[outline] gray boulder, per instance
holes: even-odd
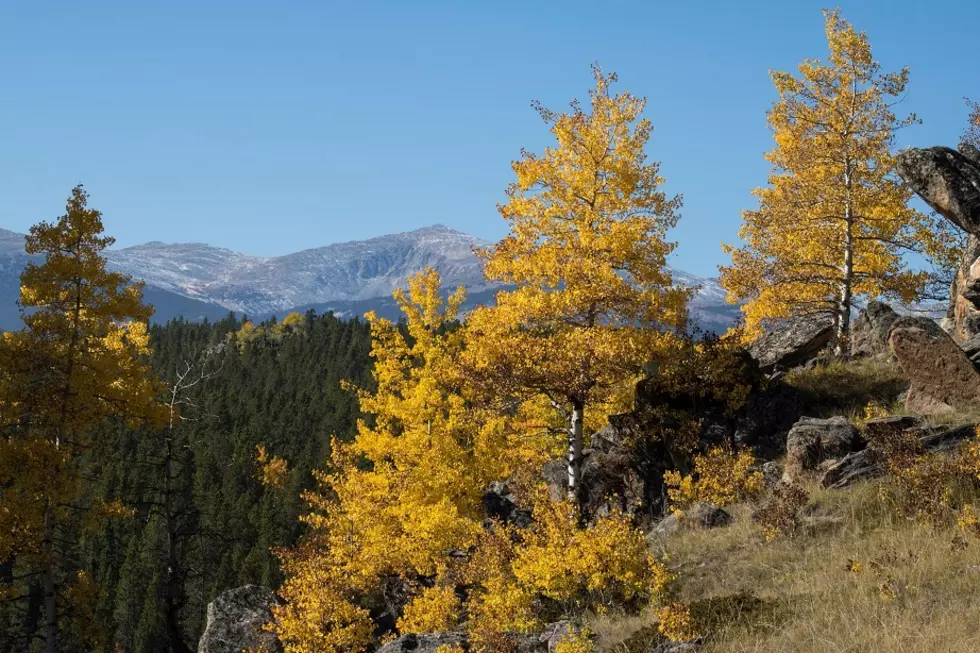
[[[762,372],[769,373],[779,370],[787,370],[804,364],[820,355],[830,342],[834,332],[832,319],[825,316],[797,316],[784,321],[761,336],[749,348],[749,352],[758,362]]]
[[[782,481],[789,483],[796,483],[812,475],[823,464],[833,460],[838,460],[850,453],[858,450],[864,446],[856,427],[846,419],[838,416],[827,419],[820,419],[804,417],[795,424],[787,436],[787,451]]]
[[[282,647],[277,638],[271,633],[263,631],[263,626],[273,620],[272,608],[279,603],[278,597],[269,589],[254,585],[247,585],[222,593],[208,605],[206,627],[198,646],[198,653],[240,653],[244,650],[260,649],[271,653],[283,651]]]
[[[966,408],[980,403],[980,374],[964,352],[935,322],[926,318],[913,318],[905,317],[895,321],[890,334],[890,346],[900,365],[911,382],[905,401],[906,408],[909,412],[925,414],[939,412],[953,408]]]
[[[935,210],[968,233],[980,236],[980,166],[973,157],[974,150],[957,151],[947,147],[933,147],[922,149],[911,149],[900,153],[897,158],[897,172],[913,191]]]
[[[469,650],[469,642],[466,633],[447,633],[423,634],[420,635],[412,634],[404,635],[380,648],[377,653],[398,653],[410,651],[417,653],[434,653],[441,646],[459,646],[465,650]]]
[[[887,473],[886,463],[872,439],[871,446],[861,451],[849,454],[826,470],[820,481],[823,487],[831,489],[842,489],[860,481],[881,477]],[[968,423],[950,427],[933,427],[913,426],[902,432],[913,432],[918,437],[922,452],[929,453],[946,453],[956,450],[965,442],[975,436],[976,424]]]
[[[506,524],[512,524],[519,528],[528,528],[533,520],[530,511],[519,507],[507,483],[499,481],[494,481],[489,484],[481,499],[483,510],[487,518],[494,519]]]
[[[970,235],[969,240],[951,289],[947,318],[953,338],[960,343],[980,331],[980,228],[980,155],[975,147],[963,143],[958,151],[945,147],[906,150],[897,156],[897,171],[907,185],[933,208]]]
[[[734,520],[732,516],[722,508],[708,503],[701,502],[679,514],[674,513],[661,520],[654,528],[650,535],[661,537],[674,534],[682,529],[695,530],[705,530],[730,525]]]
[[[851,357],[887,357],[891,355],[889,344],[889,334],[893,323],[901,317],[887,304],[873,300],[863,309],[859,313],[851,325]]]
[[[960,262],[951,285],[949,304],[944,324],[955,340],[961,344],[980,333],[980,238],[971,234],[961,255]]]
[[[464,652],[472,650],[467,634],[459,632],[450,632],[446,633],[416,634],[406,634],[378,649],[377,653],[435,653],[440,646],[459,646]],[[549,650],[547,640],[542,641],[542,636],[538,634],[514,634],[507,636],[507,650],[513,653],[545,653]]]
[[[831,489],[841,489],[850,486],[859,481],[880,477],[886,473],[885,462],[870,449],[860,451],[849,454],[827,469],[821,478],[820,482],[823,487]]]

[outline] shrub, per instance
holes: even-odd
[[[791,534],[797,525],[798,513],[807,503],[809,498],[806,492],[797,485],[780,483],[772,491],[763,503],[752,515],[753,521],[761,525],[764,534],[767,540],[772,540],[782,535]]]
[[[750,451],[745,450],[735,453],[720,447],[711,448],[706,454],[696,454],[694,461],[694,474],[682,477],[678,471],[669,471],[664,474],[664,480],[672,506],[672,511],[678,512],[685,507],[701,502],[707,502],[719,506],[729,505],[759,496],[764,490],[764,480],[761,472],[752,470],[756,461]]]

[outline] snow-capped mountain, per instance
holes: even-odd
[[[110,267],[144,280],[148,284],[191,298],[210,302],[227,309],[252,315],[270,314],[297,306],[335,301],[352,301],[389,296],[395,289],[404,285],[411,274],[428,266],[438,269],[447,285],[483,286],[481,266],[471,248],[484,245],[476,238],[441,225],[359,241],[335,244],[277,257],[256,257],[202,244],[167,244],[156,242],[107,252]]]
[[[277,257],[256,257],[200,243],[168,244],[156,241],[136,246],[106,251],[109,267],[146,281],[146,298],[156,306],[158,321],[182,315],[188,319],[215,318],[233,311],[259,318],[310,308],[357,316],[370,309],[393,317],[398,311],[390,296],[396,288],[405,286],[409,276],[429,265],[439,271],[447,287],[466,286],[473,304],[492,300],[492,286],[487,285],[473,248],[487,245],[475,237],[439,224],[426,228],[359,241],[335,244]],[[674,270],[677,284],[700,288],[691,308],[697,322],[705,329],[725,330],[738,314],[738,310],[724,301],[724,292],[716,281]],[[19,273],[29,259],[23,250],[23,235],[0,229],[0,328],[16,328],[10,318],[14,315]]]

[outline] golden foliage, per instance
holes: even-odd
[[[558,641],[553,648],[553,653],[592,653],[595,649],[592,634],[588,629],[582,629],[581,631],[565,636]]]
[[[278,633],[289,651],[360,650],[370,639],[371,630],[366,611],[359,607],[359,598],[377,589],[383,578],[396,577],[413,587],[424,578],[442,578],[454,572],[457,564],[449,552],[472,550],[482,534],[480,496],[491,480],[511,477],[516,465],[540,465],[548,454],[531,439],[516,436],[502,417],[479,408],[464,398],[457,359],[463,346],[463,332],[454,325],[463,294],[460,290],[443,303],[438,273],[430,269],[411,278],[408,293],[399,291],[395,296],[407,318],[404,328],[369,314],[372,329],[375,391],[357,390],[362,411],[373,418],[359,420],[357,437],[352,444],[334,443],[331,474],[318,474],[319,490],[304,495],[313,511],[304,518],[311,530],[308,539],[296,550],[280,552],[287,578],[281,593],[289,602],[278,611]],[[417,595],[400,625],[445,624],[454,613],[443,590],[430,590]]]
[[[892,433],[874,440],[870,444],[884,460],[892,481],[880,488],[882,498],[892,504],[900,515],[939,527],[954,519],[962,530],[972,532],[977,529],[972,505],[962,503],[962,490],[980,488],[980,426],[976,436],[952,454],[927,452],[914,431]]]
[[[417,633],[440,632],[449,630],[459,622],[462,607],[462,603],[452,587],[447,585],[426,588],[411,601],[405,608],[402,617],[398,620],[397,627],[400,632],[407,633]]]
[[[762,494],[765,487],[762,473],[753,469],[756,462],[750,450],[744,449],[736,453],[722,447],[713,447],[707,453],[696,455],[694,459],[694,473],[683,477],[678,471],[669,471],[664,474],[664,482],[667,487],[672,511],[679,512],[684,508],[700,502],[705,502],[720,506],[724,506],[754,498]]]
[[[256,461],[259,467],[259,476],[261,481],[264,486],[274,489],[282,489],[287,483],[289,479],[290,473],[288,462],[284,459],[278,456],[269,456],[264,445],[261,444],[256,446]]]
[[[627,92],[613,95],[609,88],[616,79],[595,67],[589,112],[574,101],[569,112],[559,113],[536,107],[558,143],[538,155],[526,152],[512,165],[518,179],[507,187],[508,201],[498,209],[511,228],[507,237],[482,254],[487,280],[517,286],[497,293],[495,306],[476,308],[467,320],[471,336],[466,355],[467,368],[500,396],[545,395],[564,411],[573,432],[570,470],[575,476],[580,462],[582,421],[586,406],[600,406],[622,395],[623,386],[636,379],[644,364],[668,347],[672,331],[684,327],[688,291],[674,287],[665,259],[675,246],[665,239],[668,230],[676,224],[680,198],[668,198],[661,190],[660,164],[647,162],[644,148],[653,129],[649,121],[640,117],[646,101]]]
[[[676,602],[666,605],[657,611],[658,623],[658,630],[669,639],[675,641],[687,641],[698,637],[698,633],[694,627],[692,617],[688,606]]]
[[[480,498],[491,479],[534,477],[549,454],[546,441],[513,428],[535,423],[536,408],[503,416],[471,398],[458,364],[468,333],[454,321],[464,296],[458,292],[443,303],[438,274],[430,270],[411,278],[408,292],[395,294],[407,318],[403,328],[371,315],[375,391],[358,391],[362,411],[372,416],[359,421],[357,438],[350,444],[335,443],[331,473],[318,473],[319,489],[304,495],[312,510],[305,518],[310,533],[296,549],[280,552],[286,579],[280,593],[287,602],[276,610],[276,631],[289,653],[363,650],[370,642],[372,626],[363,602],[386,581],[397,578],[413,595],[396,625],[400,632],[460,629],[463,616],[476,644],[490,651],[503,632],[526,632],[544,625],[547,604],[598,610],[658,596],[670,577],[648,553],[643,535],[620,514],[608,515],[585,529],[573,504],[552,504],[542,488],[533,494],[533,527],[519,532],[503,523],[485,529]],[[469,588],[465,606],[455,590],[461,583]]]
[[[891,295],[909,303],[918,297],[927,281],[927,274],[908,269],[902,256],[909,249],[942,258],[952,244],[953,234],[941,220],[907,207],[913,193],[894,174],[893,140],[895,130],[919,122],[913,114],[901,120],[894,115],[889,99],[901,96],[909,79],[908,69],[884,74],[872,56],[867,34],[859,33],[835,11],[825,12],[829,56],[826,61],[807,59],[798,66],[798,76],[779,71],[771,72],[779,97],[767,115],[776,145],[765,157],[773,165],[768,186],[754,191],[760,208],[743,212],[742,247],[724,246],[733,263],[722,269],[721,279],[731,301],[743,301],[748,336],[759,335],[769,320],[804,313],[832,314],[838,323],[839,347],[850,347],[845,338],[853,298]]]

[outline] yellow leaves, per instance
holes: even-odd
[[[699,502],[707,502],[719,506],[725,506],[759,496],[765,490],[762,472],[752,471],[756,461],[750,451],[742,450],[735,454],[724,448],[714,447],[705,454],[697,454],[694,459],[694,474],[682,477],[678,471],[669,471],[664,474],[664,482],[667,487],[672,511],[679,512],[683,508]]]
[[[591,653],[596,649],[590,631],[583,629],[582,631],[562,637],[553,648],[553,653]]]
[[[689,608],[679,603],[671,603],[658,610],[658,630],[671,641],[686,641],[696,638],[698,634],[693,625]]]
[[[400,633],[419,633],[442,632],[453,630],[458,623],[462,607],[462,603],[451,586],[435,586],[426,588],[409,603],[405,607],[402,617],[398,620],[397,627]]]
[[[589,112],[574,104],[570,112],[559,114],[538,107],[558,143],[539,156],[526,153],[514,166],[518,181],[507,188],[508,202],[499,209],[510,225],[510,234],[493,248],[482,252],[487,279],[517,285],[516,290],[498,292],[496,307],[476,309],[469,317],[470,347],[465,354],[468,367],[517,393],[543,392],[560,399],[575,397],[583,401],[604,401],[608,392],[632,376],[666,344],[659,327],[676,328],[686,319],[687,293],[673,288],[665,260],[675,245],[664,240],[666,231],[676,223],[679,198],[669,198],[658,188],[662,182],[657,163],[647,163],[643,149],[650,135],[650,122],[638,119],[646,102],[625,92],[613,96],[609,89],[616,76],[606,76],[596,67]]]
[[[304,518],[311,531],[299,549],[281,554],[289,580],[281,594],[296,607],[296,614],[280,624],[280,636],[298,651],[361,651],[371,635],[356,619],[357,597],[375,590],[383,579],[395,577],[412,586],[421,578],[449,579],[461,564],[449,553],[472,551],[483,537],[480,497],[490,481],[529,473],[515,473],[517,465],[537,466],[546,457],[536,438],[522,438],[510,426],[510,419],[485,408],[466,397],[458,362],[464,343],[464,329],[454,322],[464,295],[459,291],[443,302],[438,273],[429,269],[411,278],[408,291],[395,294],[407,319],[403,328],[369,313],[372,328],[375,390],[357,392],[365,418],[359,422],[356,440],[346,445],[334,442],[331,474],[318,474],[321,488],[304,496],[313,511]],[[407,608],[399,629],[434,629],[452,621],[460,608],[448,580],[418,594]],[[321,630],[336,627],[327,610],[339,610],[349,623],[343,639],[325,639]],[[305,610],[316,611],[313,626],[299,614]]]
[[[259,473],[262,484],[266,487],[274,489],[281,489],[285,486],[289,479],[290,472],[287,461],[277,456],[269,456],[264,445],[261,444],[256,446],[256,461],[259,467]]]
[[[12,554],[39,555],[44,528],[44,514],[49,506],[69,506],[78,496],[78,484],[71,470],[70,459],[112,415],[123,417],[132,424],[161,425],[165,413],[155,399],[160,387],[152,380],[146,362],[150,342],[146,323],[153,310],[142,303],[141,285],[121,274],[108,271],[102,252],[113,240],[103,235],[100,212],[88,208],[85,190],[76,186],[67,203],[67,212],[54,223],[41,223],[32,227],[24,245],[28,253],[44,256],[43,264],[29,263],[21,276],[21,303],[26,309],[23,330],[5,334],[0,344],[0,417],[4,424],[16,425],[0,443],[0,559]],[[96,505],[86,520],[126,514],[118,504]],[[56,522],[66,517],[63,507],[50,509]]]
[[[826,28],[830,55],[828,61],[806,60],[795,75],[774,71],[772,78],[780,96],[767,117],[776,147],[765,156],[773,166],[768,186],[754,191],[760,208],[742,213],[741,248],[726,247],[733,264],[722,268],[721,281],[731,301],[743,301],[748,335],[759,335],[766,321],[804,312],[842,315],[850,310],[851,297],[893,296],[910,302],[924,290],[926,275],[907,269],[903,254],[911,249],[936,260],[947,260],[952,244],[933,218],[907,207],[912,194],[894,175],[893,138],[895,129],[917,121],[913,116],[899,120],[891,110],[892,98],[903,94],[909,71],[885,75],[872,59],[868,39],[834,12],[826,12]]]
[[[512,566],[515,579],[537,593],[557,601],[594,609],[619,605],[636,597],[652,595],[659,577],[659,564],[649,557],[645,540],[642,533],[630,525],[626,517],[616,513],[600,518],[588,528],[579,527],[576,508],[569,503],[553,503],[542,497],[536,504],[533,512],[536,522],[524,546],[518,548]]]

